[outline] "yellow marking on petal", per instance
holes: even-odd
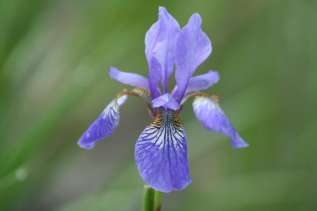
[[[188,100],[193,97],[202,97],[211,98],[213,101],[218,102],[219,102],[220,98],[216,95],[210,95],[206,93],[202,92],[192,92],[185,96],[181,103],[181,105],[185,103]]]
[[[210,98],[216,102],[218,103],[220,99],[220,97],[216,95],[212,95]]]

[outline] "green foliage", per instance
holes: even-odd
[[[81,150],[76,144],[77,139],[89,124],[112,98],[123,87],[110,80],[106,73],[110,64],[125,70],[146,74],[147,68],[144,56],[144,33],[156,19],[157,7],[164,4],[183,25],[193,12],[199,12],[203,18],[203,28],[213,40],[213,56],[198,70],[218,69],[221,75],[221,82],[210,91],[220,96],[220,102],[241,134],[250,144],[249,148],[241,150],[232,150],[227,139],[220,135],[208,133],[194,118],[189,103],[182,114],[188,137],[190,163],[193,182],[185,191],[168,194],[163,199],[163,210],[245,210],[313,210],[317,207],[315,184],[317,175],[316,138],[317,123],[316,119],[317,95],[317,45],[315,40],[317,36],[317,2],[310,0],[257,0],[169,1],[153,1],[139,0],[135,1],[31,0],[0,0],[0,193],[0,210],[60,210],[64,211],[81,210],[140,210],[142,205],[142,184],[133,161],[134,142],[149,120],[142,103],[131,99],[123,109],[120,127],[112,137],[98,144],[97,148],[88,152]]]

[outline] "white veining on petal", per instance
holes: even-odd
[[[124,104],[128,97],[127,95],[123,95],[118,98],[117,99],[117,103],[120,107],[123,103]]]
[[[135,157],[138,169],[146,184],[147,184],[159,191],[164,192],[169,192],[183,189],[192,182],[189,174],[186,139],[184,129],[180,122],[178,115],[175,111],[161,109],[156,115],[154,121],[143,130],[137,141],[135,151]]]
[[[170,142],[170,143],[175,149],[179,149],[181,147],[180,144],[182,144],[180,140],[184,139],[184,130],[182,126],[180,124],[178,117],[175,116],[174,112],[170,111],[168,112],[162,112],[153,123],[144,130],[140,139],[147,140],[148,140],[159,147],[159,149],[162,149],[167,146],[165,146],[166,142]]]
[[[211,98],[203,97],[198,97],[200,96],[196,97],[194,101],[193,102],[193,106],[195,110],[199,110],[200,107],[204,107],[204,108],[209,110],[213,110],[217,109],[219,113],[220,112],[223,113],[223,112],[220,108],[217,102],[214,102]]]
[[[234,148],[241,148],[249,146],[240,136],[225,113],[220,107],[216,100],[215,100],[210,97],[196,97],[193,103],[193,109],[196,117],[204,127],[211,131],[216,132],[222,133],[227,136],[231,139],[231,143]]]
[[[121,105],[123,105],[127,98],[127,96],[123,95],[111,101],[102,112],[98,117],[89,127],[81,137],[78,142],[79,146],[85,149],[92,149],[97,141],[99,141],[111,135],[115,130],[118,126],[120,118],[120,115],[119,110]]]

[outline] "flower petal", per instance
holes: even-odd
[[[175,42],[180,30],[179,24],[168,12],[164,7],[159,7],[159,18],[157,22],[152,25],[146,34],[145,41],[145,52],[149,67],[149,77],[151,93],[153,89],[154,98],[158,96],[155,89],[159,87],[159,82],[161,81],[164,93],[167,93],[168,79],[173,71],[174,59]]]
[[[117,98],[110,102],[104,110],[98,117],[89,127],[83,134],[77,143],[81,148],[86,149],[90,149],[94,148],[96,142],[101,140],[111,135],[117,127],[118,126],[120,117],[119,112],[119,108],[124,104],[127,99],[127,95],[123,95],[123,96]]]
[[[156,97],[160,96],[160,94],[159,83],[161,79],[161,75],[160,74],[162,70],[162,68],[161,66],[155,57],[153,57],[148,60],[149,66],[149,77],[148,75],[149,81],[149,88],[151,95],[152,99],[156,98]]]
[[[124,84],[140,88],[147,90],[149,90],[148,84],[148,80],[144,77],[135,73],[124,72],[114,67],[110,67],[109,70],[109,75],[112,79]]]
[[[174,110],[178,110],[180,107],[179,103],[169,94],[168,93],[163,95],[162,95],[158,97],[153,100],[152,101],[152,106],[153,108],[162,107]]]
[[[222,133],[227,136],[230,137],[232,146],[235,148],[240,148],[247,147],[248,145],[240,136],[231,123],[226,115],[215,100],[212,99],[207,97],[196,97],[194,101],[193,102],[193,109],[197,119],[200,121],[203,126],[209,130]]]
[[[139,137],[135,149],[135,156],[136,162],[139,172],[145,183],[157,190],[163,192],[168,192],[182,190],[192,182],[189,173],[187,150],[185,131],[178,118],[176,113],[172,111],[161,111],[156,117],[152,124],[145,128]]]
[[[187,93],[204,90],[207,89],[212,86],[219,81],[219,77],[220,79],[218,72],[214,71],[210,71],[204,74],[192,77],[189,81],[188,86],[186,92]]]
[[[210,54],[212,50],[211,42],[206,34],[202,31],[201,26],[201,17],[197,14],[193,14],[190,18],[186,26],[184,27],[179,35],[176,43],[175,56],[176,71],[175,75],[177,87],[177,91],[175,93],[175,98],[180,102],[185,93],[189,81],[192,75],[198,66],[205,61]]]

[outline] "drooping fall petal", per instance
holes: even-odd
[[[136,162],[139,172],[145,183],[157,190],[163,192],[179,191],[183,189],[192,182],[189,173],[187,149],[186,138],[184,129],[179,120],[176,113],[169,111],[162,110],[156,117],[152,124],[146,127],[139,137],[135,147],[135,156]]]
[[[234,148],[240,148],[247,147],[248,145],[240,136],[233,126],[229,119],[220,107],[216,101],[208,97],[196,97],[194,101],[193,102],[193,109],[196,117],[201,123],[204,127],[211,131],[216,132],[222,133],[227,136],[231,139],[231,143]]]
[[[87,149],[91,149],[95,146],[96,142],[97,142],[111,135],[117,127],[119,123],[120,116],[119,111],[120,107],[124,104],[127,99],[127,98],[126,94],[122,96],[117,98],[111,101],[103,111],[97,118],[82,135],[77,143],[82,148]]]

